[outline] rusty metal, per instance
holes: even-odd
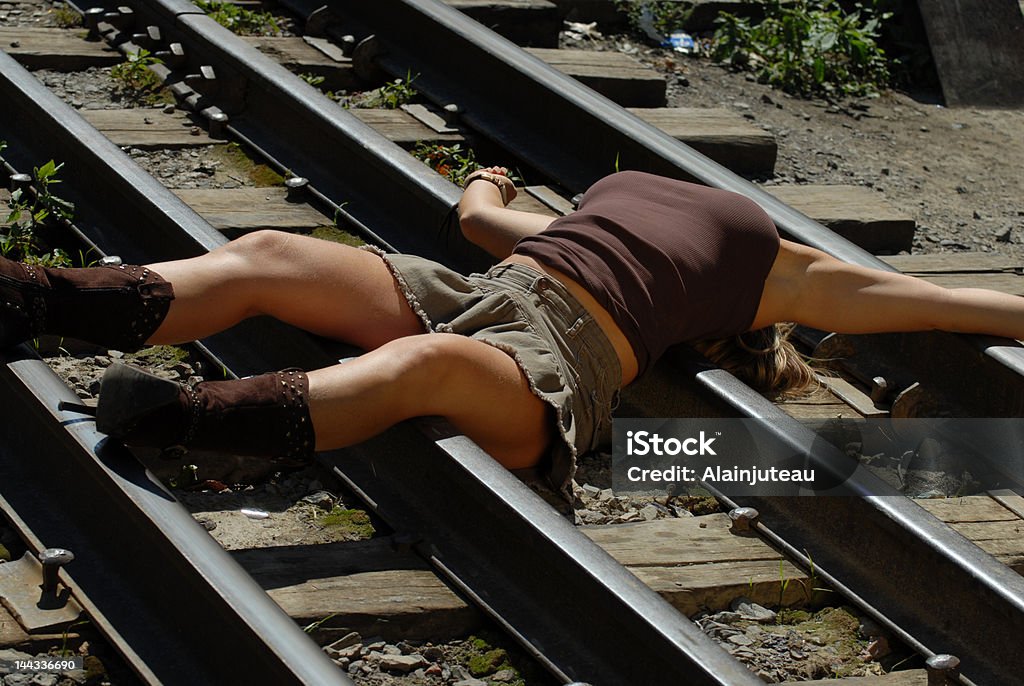
[[[740,507],[729,510],[729,517],[731,521],[730,532],[736,535],[745,536],[753,536],[756,532],[755,527],[759,514],[756,509],[748,507]]]

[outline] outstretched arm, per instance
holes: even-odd
[[[466,238],[500,260],[511,255],[514,246],[522,237],[542,232],[554,218],[538,214],[508,209],[505,204],[499,183],[505,188],[504,200],[510,202],[516,195],[514,184],[506,175],[507,171],[504,167],[489,167],[468,177],[466,187],[459,204],[459,216],[461,229]],[[497,182],[487,181],[488,175]]]
[[[1024,339],[1024,298],[984,289],[972,288],[947,289],[907,275],[876,270],[846,263],[815,249],[784,241],[777,264],[766,288],[765,313],[778,321],[789,320],[824,330],[845,333],[869,333],[937,330],[988,334]],[[768,312],[774,306],[775,313]]]

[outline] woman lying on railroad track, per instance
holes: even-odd
[[[590,188],[576,213],[558,219],[507,209],[516,192],[503,167],[492,167],[470,175],[458,210],[464,236],[502,261],[485,274],[466,277],[423,258],[362,250],[301,236],[265,231],[249,234],[200,257],[139,267],[50,269],[0,262],[0,344],[6,346],[45,333],[76,337],[121,350],[189,341],[211,335],[253,315],[269,315],[316,334],[354,344],[369,351],[356,359],[312,372],[284,371],[243,379],[182,386],[121,365],[110,368],[103,380],[96,427],[133,445],[190,447],[277,458],[308,459],[312,452],[355,444],[406,418],[440,414],[508,468],[541,467],[556,487],[567,488],[577,455],[608,441],[617,392],[649,368],[670,345],[688,341],[761,390],[774,394],[806,388],[814,377],[784,336],[779,322],[796,322],[824,330],[849,333],[943,329],[1024,338],[1024,299],[977,289],[948,290],[911,277],[845,264],[817,250],[780,239],[771,219],[752,201],[736,194],[637,172],[616,173]]]

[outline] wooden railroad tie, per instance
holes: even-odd
[[[409,552],[396,552],[389,537],[357,542],[255,549],[232,552],[239,562],[297,622],[304,625],[337,614],[326,626],[394,639],[407,638],[438,640],[471,633],[482,619],[426,567],[422,559]],[[686,615],[727,609],[732,600],[743,595],[763,605],[778,605],[781,588],[783,605],[802,603],[810,578],[760,539],[735,536],[729,532],[730,519],[724,513],[696,517],[660,520],[611,526],[584,527],[580,530]],[[1015,571],[1024,573],[1024,541],[1017,532],[1024,520],[988,495],[958,498],[916,501]]]

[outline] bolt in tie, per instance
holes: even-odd
[[[216,107],[207,107],[200,112],[206,119],[208,123],[208,132],[211,137],[216,138],[225,138],[225,127],[228,125],[229,119],[228,115]]]
[[[88,30],[87,40],[96,41],[100,40],[99,24],[106,11],[103,7],[92,7],[84,11],[83,15],[84,23]]]
[[[201,65],[199,73],[186,75],[183,80],[187,85],[202,94],[212,94],[217,83],[215,71],[213,65]]]
[[[151,50],[162,43],[162,36],[158,26],[149,25],[146,29],[144,33],[136,33],[132,35],[132,42],[141,47]]]
[[[730,532],[735,535],[744,536],[753,536],[759,513],[756,509],[747,507],[733,508],[729,513],[729,516],[731,521]]]
[[[294,176],[285,181],[285,185],[287,190],[286,195],[287,200],[294,202],[302,201],[305,197],[309,182],[307,178],[298,176]]]
[[[185,62],[185,50],[181,43],[170,43],[167,50],[159,51],[155,53],[156,57],[160,58],[169,69],[173,70],[182,66]]]
[[[458,124],[463,111],[461,107],[455,103],[448,103],[442,109],[441,116],[447,125],[452,126]]]
[[[103,20],[119,31],[125,31],[131,28],[135,18],[134,11],[131,7],[125,6],[120,6],[114,11],[106,12],[103,16]]]
[[[32,188],[32,175],[21,173],[10,174],[9,181],[9,188],[12,193],[20,190],[24,193]]]
[[[75,556],[71,551],[61,548],[48,548],[40,552],[38,557],[42,565],[43,578],[42,589],[44,593],[56,593],[57,587],[59,583],[58,575],[60,568],[74,560]]]
[[[872,384],[870,396],[871,400],[877,404],[884,402],[889,392],[889,388],[887,380],[881,376],[877,376],[872,379]]]
[[[940,654],[930,657],[926,662],[926,669],[928,677],[927,682],[928,686],[952,686],[958,682],[960,675],[960,661],[957,657],[946,654]]]

